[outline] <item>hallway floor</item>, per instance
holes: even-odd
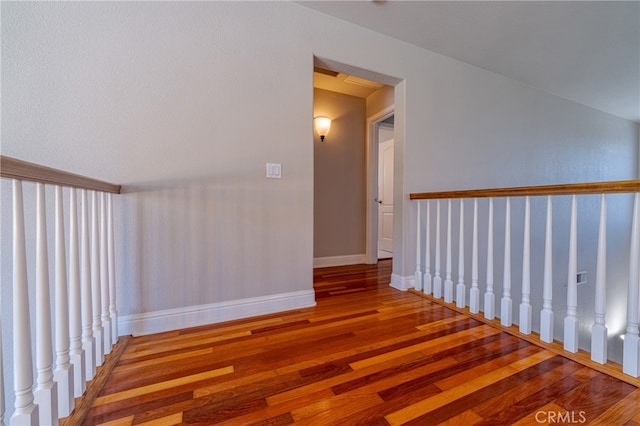
[[[382,261],[377,264],[315,269],[314,273],[317,307],[148,336],[132,338],[83,424],[135,425],[282,425],[293,424],[328,425],[449,424],[453,425],[566,424],[640,425],[640,388],[603,374],[414,294],[390,288],[391,260]]]

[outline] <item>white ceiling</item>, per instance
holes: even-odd
[[[528,84],[545,91],[629,120],[640,122],[640,1],[546,1],[506,1],[304,1],[299,4],[341,19]]]

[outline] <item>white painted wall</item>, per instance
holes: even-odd
[[[11,40],[3,51],[3,69],[7,70],[3,87],[3,154],[123,184],[125,194],[116,200],[116,221],[120,235],[117,272],[121,283],[121,309],[122,315],[294,291],[311,288],[313,174],[311,116],[312,58],[306,45],[291,40],[299,24],[275,34],[263,14],[273,13],[291,22],[299,21],[298,7],[282,4],[109,4],[3,5],[3,40]],[[283,179],[265,180],[265,162],[283,163]],[[283,44],[292,56],[281,63]],[[242,32],[234,15],[243,17]]]
[[[160,310],[312,290],[313,183],[312,76],[313,55],[374,72],[376,77],[390,76],[404,81],[396,86],[396,246],[394,250],[394,275],[408,278],[414,271],[413,211],[407,193],[417,191],[634,178],[638,173],[638,125],[535,90],[516,82],[323,15],[295,4],[276,2],[137,3],[2,3],[2,154],[125,185],[124,194],[115,200],[120,314],[142,314]],[[2,321],[8,314],[10,215],[2,213]],[[275,181],[264,178],[266,161],[283,163],[283,179]],[[2,186],[2,205],[7,207],[10,194]],[[3,336],[6,354],[9,336]]]

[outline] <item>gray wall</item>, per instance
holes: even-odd
[[[314,115],[325,115],[332,118],[332,127],[324,142],[320,142],[318,135],[314,139],[314,258],[347,255],[360,255],[365,253],[365,195],[366,187],[365,164],[365,130],[366,126],[365,99],[314,88]]]

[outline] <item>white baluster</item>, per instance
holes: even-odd
[[[607,362],[607,338],[606,315],[606,224],[607,220],[606,203],[606,196],[602,193],[601,200],[599,231],[596,272],[595,297],[594,322],[592,328],[591,351],[591,360],[603,364]]]
[[[0,426],[5,426],[5,411],[6,413],[5,402],[4,387],[5,385],[4,380],[4,376],[3,372],[4,370],[3,366],[2,347],[2,334],[1,317],[0,320]]]
[[[432,292],[431,260],[430,259],[430,202],[431,201],[427,200],[426,205],[426,216],[425,235],[426,239],[425,246],[425,271],[423,279],[423,290],[425,294],[431,294]]]
[[[489,197],[488,228],[487,253],[487,270],[486,275],[487,287],[484,298],[484,314],[485,318],[491,320],[495,318],[495,298],[493,286],[494,282],[493,248],[493,199]]]
[[[33,385],[33,374],[28,284],[26,258],[22,188],[22,182],[14,179],[13,184],[13,349],[15,410],[10,419],[10,425],[37,425],[39,421],[39,407],[34,404]]]
[[[570,235],[569,249],[567,293],[567,313],[564,322],[564,349],[570,352],[574,353],[578,351],[578,332],[577,309],[577,205],[576,196],[572,195],[571,212]]]
[[[510,243],[511,239],[510,234],[510,199],[506,197],[505,218],[505,230],[504,253],[503,284],[503,296],[501,300],[501,324],[505,326],[512,326],[512,310],[511,287],[511,252]]]
[[[96,373],[96,342],[92,327],[93,312],[92,307],[91,269],[90,252],[89,227],[89,215],[87,191],[82,189],[81,196],[81,270],[82,304],[81,308],[82,312],[82,345],[85,355],[85,379],[88,381],[93,379]]]
[[[112,338],[109,305],[109,274],[108,253],[107,230],[107,208],[105,195],[102,191],[100,194],[101,215],[100,222],[100,267],[101,277],[100,281],[101,289],[102,314],[101,319],[103,330],[104,343],[103,345],[105,354],[111,353],[111,342]]]
[[[42,424],[57,424],[58,417],[57,386],[53,379],[53,355],[51,329],[52,318],[51,314],[48,266],[45,195],[44,190],[44,184],[38,182],[37,189],[36,255],[36,360],[37,383],[34,393],[34,399],[39,408],[39,417]]]
[[[520,314],[519,331],[524,334],[531,334],[532,310],[530,302],[530,203],[528,195],[525,199],[525,217],[523,243],[523,255],[522,278],[522,297],[520,307]]]
[[[634,200],[633,214],[631,236],[630,255],[629,280],[627,302],[627,325],[623,348],[623,372],[634,377],[638,377],[640,373],[640,347],[639,326],[640,320],[639,313],[640,281],[640,193],[636,193]]]
[[[442,282],[440,272],[441,261],[440,256],[440,200],[437,200],[436,209],[436,232],[435,255],[434,260],[435,266],[433,284],[433,296],[438,299],[442,297]]]
[[[459,233],[458,270],[458,280],[456,288],[456,306],[463,309],[466,305],[466,288],[464,282],[464,200],[460,199]]]
[[[108,250],[109,254],[108,258],[109,274],[110,302],[109,308],[110,314],[112,334],[112,344],[116,344],[118,340],[118,331],[117,327],[118,323],[118,316],[116,300],[115,275],[115,264],[114,241],[113,210],[112,199],[112,194],[107,194],[108,210],[108,220],[107,224],[108,230]]]
[[[73,367],[74,391],[73,393],[74,397],[79,397],[84,393],[86,388],[85,371],[85,353],[82,347],[81,324],[81,305],[80,272],[80,255],[78,241],[77,195],[77,190],[71,187],[70,196],[69,267],[69,301],[70,309],[69,313],[70,347],[70,360]]]
[[[552,234],[552,198],[548,195],[547,202],[546,223],[545,242],[544,265],[543,292],[543,308],[541,311],[541,315],[540,338],[543,342],[552,343],[554,338],[554,316],[552,302],[552,249],[553,245]]]
[[[470,300],[469,304],[470,308],[470,312],[475,314],[479,313],[480,305],[479,307],[480,293],[478,283],[478,210],[477,199],[474,199],[473,224],[472,249],[472,279],[470,293]]]
[[[451,303],[453,299],[452,266],[451,243],[451,201],[449,198],[448,202],[447,223],[447,235],[446,258],[446,276],[444,284],[444,299],[446,303]]]
[[[420,202],[418,199],[417,203],[416,226],[416,264],[415,279],[414,288],[419,291],[422,290],[422,282],[421,259],[421,240],[420,217]]]
[[[100,266],[99,233],[99,210],[98,205],[97,194],[94,190],[91,195],[91,204],[92,208],[91,221],[91,281],[93,321],[92,327],[95,340],[95,354],[96,366],[101,366],[104,361],[104,345],[103,328],[101,318],[101,308],[102,310],[101,297]]]
[[[62,187],[56,185],[55,192],[55,310],[55,329],[56,367],[54,371],[54,379],[57,384],[58,392],[58,413],[60,417],[67,417],[73,409],[74,404],[73,373],[69,353],[69,310],[67,286],[66,258],[64,224]]]

